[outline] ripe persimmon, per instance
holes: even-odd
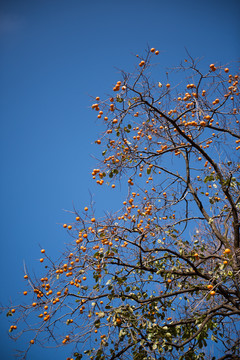
[[[227,254],[231,253],[231,250],[228,248],[224,250],[224,253]]]
[[[215,64],[210,64],[210,66],[209,66],[212,71],[215,71],[216,69]]]
[[[122,323],[122,320],[120,318],[116,318],[116,323],[119,327]]]

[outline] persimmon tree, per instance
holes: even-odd
[[[113,90],[112,94],[102,101],[98,96],[91,108],[97,112],[97,121],[102,121],[105,130],[95,142],[101,146],[102,159],[92,173],[93,179],[101,186],[109,186],[113,192],[121,183],[127,191],[125,200],[116,213],[97,218],[91,205],[75,212],[73,223],[64,225],[71,237],[65,253],[59,261],[50,259],[42,248],[43,275],[38,279],[25,271],[26,286],[24,302],[8,311],[8,315],[12,315],[10,331],[14,339],[24,334],[30,338],[23,358],[34,344],[44,345],[49,342],[58,346],[72,344],[69,348],[69,359],[132,359],[136,360],[159,359],[216,359],[239,358],[240,272],[240,237],[239,233],[240,191],[239,171],[240,137],[238,76],[233,68],[212,64],[205,71],[201,70],[199,63],[190,57],[163,76],[162,68],[151,65],[159,53],[154,49],[148,49],[143,57],[137,56],[136,72],[129,74],[123,71]]]

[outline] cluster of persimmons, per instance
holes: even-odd
[[[137,248],[141,252],[140,262],[132,265],[147,270],[158,258],[158,251],[180,252],[178,267],[175,275],[169,271],[161,273],[163,277],[161,294],[165,294],[177,284],[177,275],[185,265],[180,264],[180,259],[196,271],[198,264],[206,262],[206,269],[213,270],[215,257],[222,267],[222,273],[229,272],[233,259],[232,243],[228,242],[211,258],[210,249],[201,243],[194,245],[187,245],[180,238],[185,231],[184,227],[191,217],[181,206],[182,202],[187,201],[188,192],[198,204],[205,208],[206,214],[214,205],[216,212],[213,217],[205,216],[209,227],[214,226],[214,218],[228,210],[234,194],[225,189],[221,176],[221,169],[213,159],[215,154],[215,145],[221,143],[221,134],[237,138],[230,145],[230,151],[234,152],[240,149],[238,110],[235,104],[239,96],[238,75],[229,75],[229,68],[210,64],[207,74],[196,81],[189,82],[179,90],[168,80],[156,83],[155,87],[144,79],[143,75],[149,70],[151,57],[159,54],[158,50],[151,48],[145,58],[141,58],[137,68],[137,75],[132,83],[127,75],[113,86],[113,95],[103,101],[97,95],[91,108],[97,112],[97,121],[103,118],[106,129],[95,143],[104,147],[101,166],[92,170],[92,177],[98,185],[110,185],[116,192],[118,179],[125,181],[128,191],[122,207],[112,218],[98,220],[89,206],[85,206],[76,214],[74,222],[62,224],[74,239],[59,264],[52,262],[46,254],[45,248],[41,250],[40,263],[48,263],[47,273],[38,280],[34,280],[27,272],[24,276],[27,286],[22,293],[28,299],[26,304],[10,309],[11,315],[15,317],[22,309],[29,314],[36,313],[40,323],[37,331],[32,330],[33,336],[29,341],[32,346],[41,333],[50,326],[63,319],[65,324],[76,331],[80,323],[79,316],[91,323],[95,334],[99,333],[100,320],[107,312],[107,322],[116,328],[120,328],[125,320],[118,312],[102,310],[106,304],[106,296],[95,294],[93,290],[107,278],[112,263],[124,268],[133,249]],[[218,285],[215,279],[205,277],[205,283],[200,287],[204,298],[212,302],[218,293]],[[72,330],[62,336],[62,344],[76,342],[81,338]],[[206,79],[214,79],[219,82],[220,93],[202,85]],[[65,307],[66,302],[73,297],[78,300],[73,307]],[[99,340],[102,345],[106,343],[107,333],[100,333]],[[156,312],[151,309],[151,301],[149,301],[149,310],[146,316],[155,316]],[[229,127],[225,120],[225,110],[233,123]],[[10,328],[10,332],[15,332],[21,317]],[[193,172],[188,176],[181,173],[183,167]],[[166,316],[165,322],[173,321],[173,316]],[[231,176],[238,172],[240,167],[238,163]],[[157,245],[162,246],[159,251],[154,250]],[[170,254],[164,256],[172,261]],[[138,84],[136,79],[141,79],[142,83]],[[180,182],[187,188],[185,192]],[[212,227],[213,232],[219,231]]]

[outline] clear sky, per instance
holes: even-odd
[[[119,69],[131,71],[136,63],[135,53],[141,54],[148,45],[161,51],[158,61],[163,68],[177,65],[186,55],[185,46],[193,57],[203,57],[203,66],[212,62],[223,64],[239,60],[240,50],[239,0],[188,0],[110,0],[2,0],[0,6],[0,106],[1,130],[0,134],[1,168],[1,253],[1,303],[20,302],[24,288],[23,273],[23,259],[30,270],[39,269],[40,247],[45,247],[51,256],[58,258],[66,242],[71,240],[62,227],[62,223],[72,221],[72,215],[63,210],[81,209],[90,202],[91,196],[96,203],[97,212],[120,208],[122,195],[117,191],[109,193],[105,187],[97,187],[91,179],[91,169],[97,165],[96,157],[101,153],[94,143],[102,129],[102,124],[96,120],[96,113],[91,111],[92,97],[108,95],[119,77]],[[13,360],[14,349],[24,347],[23,343],[14,343],[8,339],[8,325],[5,315],[0,314],[0,359]],[[63,350],[55,352],[33,348],[28,359],[35,360],[65,359],[67,353]]]

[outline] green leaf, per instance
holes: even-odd
[[[100,311],[99,313],[98,311],[98,316],[99,318],[103,318],[105,315],[106,314],[102,311]]]
[[[81,360],[83,355],[76,352],[74,353],[75,359],[76,360]],[[88,355],[92,354],[91,353],[91,350],[90,349]]]
[[[117,94],[116,101],[120,103],[124,102],[123,101],[123,97],[122,99],[119,94]]]
[[[98,328],[100,327],[100,321],[98,318],[94,323],[95,327]]]
[[[206,182],[210,181],[214,180],[214,176],[212,175],[208,175],[210,176],[206,176],[204,179],[204,183],[208,183]]]

